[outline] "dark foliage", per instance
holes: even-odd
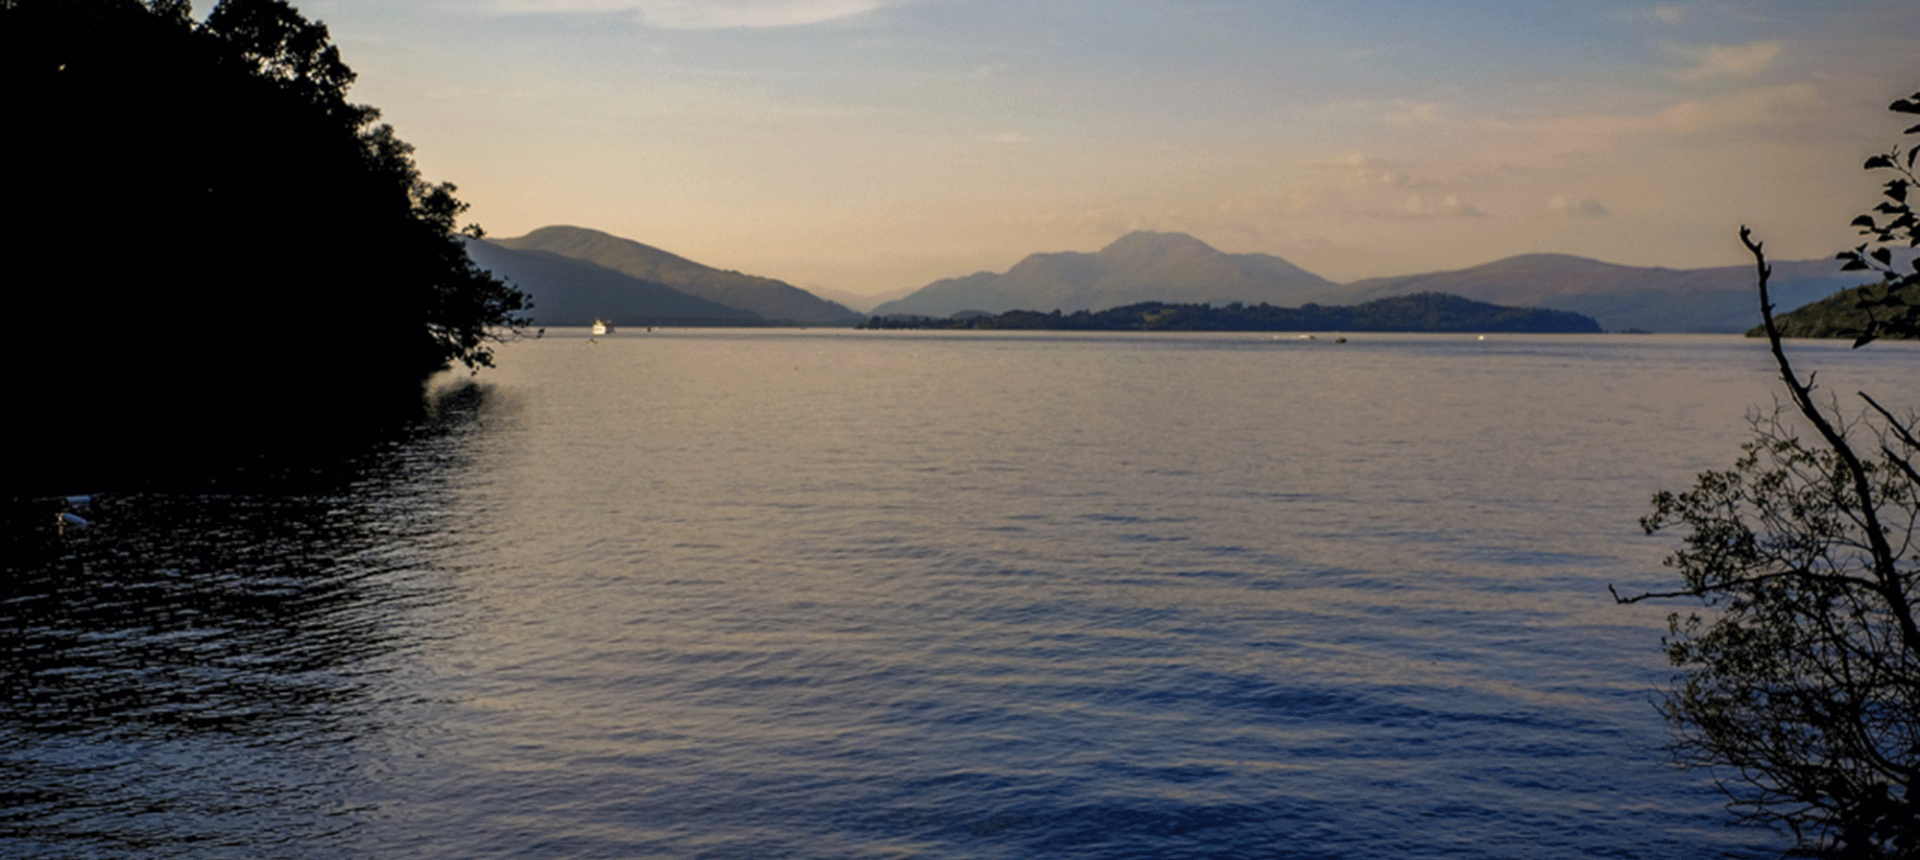
[[[1920,246],[1920,225],[1913,210],[1911,194],[1920,193],[1920,176],[1916,176],[1916,157],[1920,155],[1920,146],[1910,145],[1904,152],[1897,144],[1889,152],[1867,159],[1864,169],[1891,171],[1895,176],[1883,185],[1884,200],[1869,213],[1860,215],[1851,224],[1871,240],[1836,256],[1846,262],[1843,270],[1876,272],[1884,278],[1881,289],[1859,288],[1856,308],[1867,312],[1871,318],[1863,328],[1849,332],[1858,347],[1881,337],[1920,338],[1920,302],[1912,299],[1912,292],[1920,283],[1920,257],[1914,258],[1904,273],[1895,264],[1890,245]],[[1890,111],[1920,115],[1920,92],[1890,104]],[[1904,136],[1920,135],[1920,123],[1904,129]]]
[[[453,362],[488,365],[493,340],[523,324],[524,295],[468,262],[455,222],[465,208],[450,185],[426,183],[405,144],[371,107],[345,100],[354,77],[321,27],[279,0],[224,0],[199,24],[181,0],[0,0],[0,79],[11,99],[12,124],[0,144],[7,171],[5,240],[15,267],[8,291],[17,327],[4,346],[16,417],[34,460],[12,476],[14,493],[132,483],[154,475],[192,473],[360,436],[418,408],[424,379]]]
[[[1212,331],[1572,333],[1597,333],[1601,329],[1593,319],[1573,312],[1499,306],[1440,293],[1421,293],[1371,301],[1355,306],[1325,306],[1310,304],[1295,308],[1235,303],[1220,307],[1203,304],[1140,303],[1098,311],[1079,311],[1069,314],[1019,310],[996,315],[959,316],[943,320],[920,317],[873,317],[864,328],[1019,329],[1108,331]]]
[[[1682,589],[1624,599],[1695,597],[1703,609],[1671,617],[1665,652],[1682,671],[1660,707],[1674,731],[1677,762],[1713,770],[1742,820],[1787,827],[1812,854],[1836,857],[1920,857],[1920,631],[1914,611],[1920,596],[1920,470],[1920,417],[1898,414],[1861,391],[1864,411],[1853,419],[1816,400],[1811,376],[1803,379],[1788,360],[1768,296],[1770,268],[1760,245],[1743,229],[1740,237],[1755,258],[1763,327],[1791,405],[1754,422],[1756,436],[1730,471],[1702,473],[1688,493],[1659,493],[1642,525],[1650,533],[1675,525],[1686,529],[1685,547],[1666,561],[1685,581]],[[1914,242],[1915,222],[1904,206],[1905,185],[1896,180],[1879,212],[1897,216],[1885,225],[1861,216],[1877,242]],[[1910,306],[1895,295],[1855,345],[1911,327]],[[1885,249],[1861,247],[1841,257],[1882,272],[1894,286],[1913,277],[1891,271]],[[1868,161],[1869,170],[1900,161],[1895,155]],[[1894,110],[1917,113],[1915,100],[1896,102]],[[1900,168],[1911,178],[1912,152]]]
[[[1897,319],[1890,318],[1885,310],[1904,306],[1920,306],[1920,279],[1908,278],[1903,281],[1886,281],[1848,289],[1775,317],[1780,336],[1791,338],[1850,338],[1860,341],[1870,329],[1874,339],[1903,340],[1920,339],[1920,326],[1900,326]],[[1763,324],[1746,332],[1747,337],[1761,338],[1767,335]]]

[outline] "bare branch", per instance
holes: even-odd
[[[1866,470],[1842,433],[1835,429],[1812,400],[1810,387],[1800,382],[1783,349],[1779,330],[1772,312],[1768,288],[1772,269],[1766,260],[1761,243],[1752,240],[1750,227],[1740,228],[1740,239],[1756,260],[1757,284],[1764,328],[1781,377],[1802,414],[1816,429],[1836,456],[1841,459],[1852,482],[1862,526],[1870,542],[1874,561],[1874,572],[1881,590],[1900,625],[1904,648],[1920,657],[1920,630],[1900,582],[1893,552],[1879,523],[1874,493]]]

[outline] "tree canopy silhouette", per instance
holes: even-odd
[[[8,171],[6,227],[16,328],[4,348],[26,444],[40,453],[17,480],[64,483],[288,450],[374,426],[417,407],[424,380],[452,363],[490,365],[492,343],[524,326],[525,296],[468,261],[457,221],[466,209],[451,185],[423,180],[407,145],[373,108],[346,100],[354,76],[324,28],[280,0],[223,0],[199,23],[183,0],[0,0],[0,82],[12,98],[12,128],[0,141]]]
[[[1815,854],[1839,857],[1920,857],[1920,632],[1915,603],[1920,600],[1920,470],[1920,417],[1885,406],[1863,391],[1858,415],[1848,415],[1837,398],[1817,399],[1811,374],[1803,378],[1788,359],[1768,296],[1769,267],[1761,245],[1743,228],[1740,237],[1755,259],[1763,326],[1790,404],[1754,421],[1756,436],[1730,471],[1702,473],[1690,492],[1657,494],[1643,525],[1649,533],[1671,526],[1686,528],[1685,546],[1665,562],[1681,574],[1685,588],[1621,599],[1691,597],[1703,603],[1702,611],[1670,615],[1665,650],[1682,672],[1660,706],[1674,733],[1679,764],[1712,769],[1736,812],[1748,821],[1785,826]],[[1896,149],[1865,164],[1899,174],[1885,186],[1887,201],[1853,223],[1874,240],[1840,255],[1852,269],[1878,270],[1891,286],[1911,282],[1920,271],[1897,272],[1887,243],[1920,244],[1906,193],[1913,182],[1914,150]],[[1863,293],[1862,306],[1876,313],[1854,345],[1913,330],[1915,310],[1888,291]],[[1920,93],[1891,105],[1899,113],[1920,113]]]
[[[1916,155],[1920,155],[1920,146],[1910,147],[1903,152],[1897,145],[1888,152],[1868,158],[1863,169],[1890,171],[1895,175],[1883,185],[1884,200],[1870,212],[1856,217],[1851,224],[1871,240],[1836,256],[1845,262],[1844,270],[1877,272],[1884,280],[1878,287],[1856,288],[1856,308],[1867,312],[1869,320],[1865,327],[1853,332],[1856,348],[1881,337],[1920,338],[1920,303],[1906,298],[1920,283],[1920,257],[1914,258],[1904,273],[1895,265],[1890,245],[1920,246],[1920,224],[1913,209],[1912,195],[1920,192],[1920,176],[1916,176]],[[1920,92],[1890,104],[1891,111],[1920,115]],[[1920,134],[1920,123],[1904,129],[1906,135]]]

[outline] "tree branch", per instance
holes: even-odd
[[[1789,570],[1727,580],[1708,585],[1671,592],[1647,592],[1628,597],[1622,597],[1611,583],[1607,587],[1617,604],[1631,604],[1650,599],[1686,597],[1704,598],[1712,594],[1765,583],[1774,580],[1798,578],[1821,584],[1853,586],[1879,593],[1881,589],[1877,581],[1835,574],[1820,574],[1804,567]]]
[[[1740,239],[1755,258],[1761,313],[1770,348],[1783,380],[1802,415],[1812,424],[1846,468],[1870,544],[1874,573],[1879,582],[1878,589],[1886,600],[1901,630],[1903,646],[1911,655],[1920,656],[1920,627],[1916,623],[1895,563],[1895,556],[1878,519],[1876,499],[1866,470],[1852,448],[1811,400],[1811,388],[1799,380],[1784,351],[1768,292],[1771,267],[1766,260],[1761,243],[1753,241],[1750,228],[1741,226]]]

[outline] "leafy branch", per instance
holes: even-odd
[[[1701,601],[1703,612],[1670,615],[1663,646],[1671,663],[1682,670],[1658,707],[1675,731],[1673,754],[1683,767],[1711,768],[1740,821],[1783,826],[1819,853],[1843,857],[1920,856],[1920,630],[1913,603],[1920,598],[1920,566],[1914,558],[1916,529],[1920,529],[1920,474],[1913,462],[1920,449],[1919,418],[1901,415],[1861,391],[1866,407],[1857,419],[1845,420],[1837,403],[1816,403],[1813,376],[1798,374],[1784,349],[1769,290],[1772,269],[1761,245],[1744,226],[1739,238],[1755,260],[1756,286],[1771,357],[1789,397],[1768,422],[1753,418],[1755,437],[1730,471],[1702,473],[1687,493],[1658,493],[1641,525],[1650,534],[1671,526],[1685,526],[1684,546],[1664,561],[1683,578],[1684,587],[1625,596],[1608,587],[1616,602],[1687,598]],[[1867,170],[1893,170],[1882,204],[1853,222],[1876,242],[1839,255],[1849,270],[1877,270],[1889,283],[1886,299],[1859,292],[1871,323],[1856,335],[1856,347],[1886,335],[1911,335],[1920,329],[1920,308],[1895,295],[1892,287],[1920,282],[1920,262],[1909,272],[1897,272],[1890,243],[1920,244],[1908,192],[1918,187],[1915,149],[1897,149],[1866,161]],[[1920,94],[1892,105],[1900,113],[1920,113]]]
[[[1869,312],[1869,323],[1865,329],[1846,332],[1855,336],[1855,348],[1887,335],[1920,336],[1920,303],[1911,302],[1896,293],[1903,287],[1920,283],[1920,256],[1913,259],[1907,272],[1898,271],[1890,245],[1920,246],[1920,220],[1916,220],[1911,197],[1920,187],[1920,175],[1916,175],[1916,158],[1920,156],[1920,145],[1902,150],[1897,144],[1888,152],[1867,158],[1864,170],[1890,170],[1896,175],[1882,186],[1884,199],[1870,213],[1857,216],[1850,224],[1872,240],[1835,256],[1845,262],[1842,271],[1873,271],[1881,276],[1887,287],[1878,298],[1868,288],[1861,288],[1856,308]],[[1920,114],[1920,93],[1891,103],[1889,109],[1898,113]],[[1904,129],[1905,136],[1920,133],[1920,123]]]

